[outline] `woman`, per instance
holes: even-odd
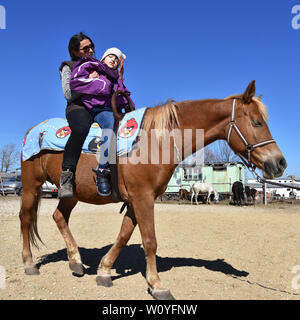
[[[78,160],[82,149],[83,144],[88,134],[91,125],[94,121],[93,115],[86,109],[81,100],[80,94],[71,91],[70,86],[70,79],[73,68],[77,61],[85,57],[92,57],[94,54],[94,43],[90,38],[82,33],[78,33],[71,37],[68,48],[71,60],[62,62],[62,63],[59,69],[62,82],[63,93],[67,101],[66,116],[67,119],[72,132],[66,144],[62,164],[62,171],[60,179],[60,187],[58,191],[58,198],[69,198],[73,197],[73,189],[74,177]],[[94,77],[98,75],[91,73],[89,77]]]

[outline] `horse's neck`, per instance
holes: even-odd
[[[222,139],[226,139],[226,128],[230,120],[231,113],[232,107],[232,100],[223,100],[211,99],[209,100],[185,101],[178,103],[179,109],[178,113],[180,126],[182,133],[186,129],[192,129],[194,132],[197,129],[203,129],[204,137],[204,146],[205,146],[217,140]],[[192,153],[197,152],[197,147],[194,140],[193,144]]]

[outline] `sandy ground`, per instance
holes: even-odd
[[[300,258],[299,253],[300,231],[300,206],[284,204],[264,206],[235,207],[221,204],[212,205],[164,204],[157,203],[155,207],[156,217],[156,231],[158,243],[157,262],[160,276],[165,285],[170,288],[175,298],[185,300],[218,299],[264,299],[299,300],[300,294]],[[126,248],[122,251],[113,268],[113,287],[107,288],[97,286],[95,281],[97,268],[101,258],[109,249],[117,236],[123,216],[119,214],[120,204],[101,206],[79,204],[73,211],[70,222],[70,227],[79,246],[85,270],[84,277],[75,277],[69,269],[64,242],[51,216],[57,203],[57,199],[42,199],[38,225],[41,236],[46,245],[39,250],[33,249],[34,257],[39,264],[40,276],[25,276],[21,258],[21,242],[18,214],[20,199],[13,197],[0,198],[0,270],[5,269],[6,279],[0,283],[0,299],[46,299],[147,300],[153,300],[147,291],[144,253],[138,228],[135,231]]]

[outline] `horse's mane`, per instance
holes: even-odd
[[[147,132],[151,129],[161,130],[166,129],[178,128],[179,124],[177,112],[177,108],[178,108],[174,101],[167,101],[165,104],[157,106],[150,108],[147,109],[144,120],[143,129],[147,131]]]
[[[170,130],[174,128],[179,128],[179,122],[177,112],[178,107],[175,102],[176,101],[171,100],[162,105],[155,106],[147,109],[144,119],[143,129],[148,132],[150,128],[160,131],[165,129]],[[268,119],[268,115],[267,110],[265,104],[261,102],[259,98],[253,97],[252,100],[257,104],[259,112],[265,121],[269,120]],[[236,99],[241,99],[242,95],[231,95],[223,100]]]
[[[264,120],[267,122],[268,118],[268,114],[266,106],[260,99],[261,98],[253,97],[252,100],[257,104],[258,108],[259,111]],[[241,99],[242,97],[242,95],[233,95],[228,97],[227,97],[223,100],[236,99]]]

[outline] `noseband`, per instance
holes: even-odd
[[[244,158],[240,153],[236,153],[241,159],[246,166],[252,171],[254,171],[256,167],[255,166],[251,161],[251,153],[254,149],[267,145],[267,144],[276,143],[273,139],[268,140],[253,145],[249,143],[239,129],[236,123],[235,116],[236,102],[236,98],[235,100],[234,98],[232,107],[231,120],[229,124],[229,129],[227,137],[227,141],[229,145],[230,139],[233,128],[235,130],[237,134],[245,145],[245,147],[247,154],[247,159]]]

